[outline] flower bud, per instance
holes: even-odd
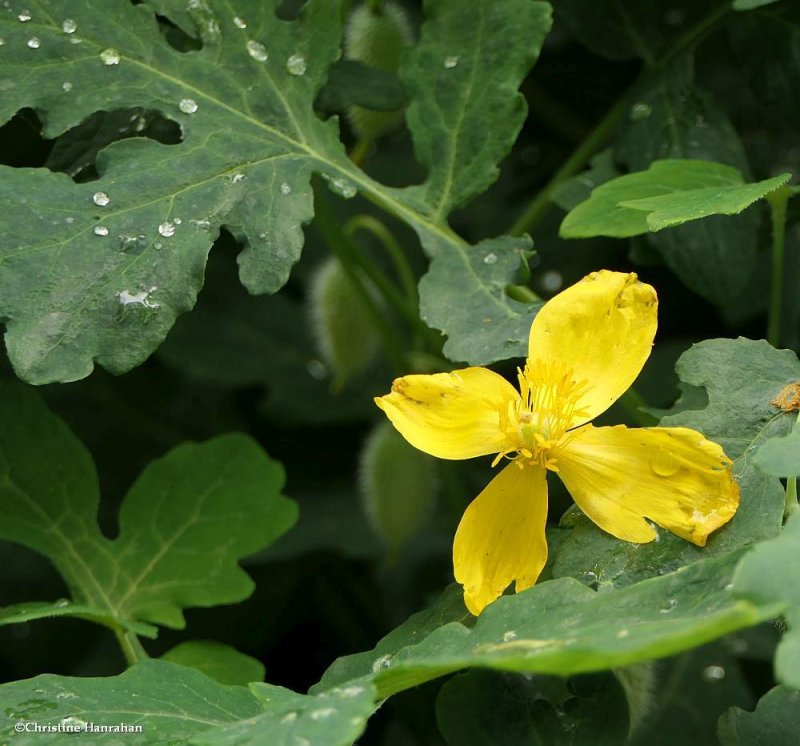
[[[411,446],[388,422],[381,422],[370,434],[360,454],[359,477],[361,498],[367,516],[374,530],[382,539],[390,552],[396,552],[428,522],[435,506],[437,487],[437,482],[434,459]]]
[[[360,62],[367,66],[391,72],[397,72],[403,50],[413,43],[413,34],[405,11],[397,3],[387,0],[376,11],[365,2],[351,12],[346,26],[344,41],[345,58]],[[402,111],[375,111],[352,105],[347,111],[348,120],[359,139],[374,140],[402,123]]]
[[[335,373],[335,385],[340,386],[367,366],[373,360],[379,345],[379,337],[364,302],[357,292],[338,259],[331,257],[317,269],[312,279],[310,291],[310,310],[313,332],[320,354]]]

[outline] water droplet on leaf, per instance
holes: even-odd
[[[281,194],[286,195],[290,194],[292,190],[291,186],[286,182],[283,182],[280,187],[280,190]]]
[[[268,54],[264,45],[257,41],[253,40],[248,40],[246,47],[249,55],[254,59],[260,62],[265,62],[268,58]]]
[[[443,62],[443,67],[446,69],[452,69],[456,67],[460,61],[458,56],[446,56]]]
[[[304,75],[307,69],[307,64],[304,56],[297,54],[293,54],[287,59],[286,68],[289,74],[296,76],[300,76]]]
[[[632,121],[639,121],[650,117],[652,113],[652,108],[649,104],[640,102],[632,105],[629,116]]]
[[[390,667],[392,663],[392,656],[388,654],[377,657],[372,664],[371,668],[373,673],[377,673]]]
[[[483,263],[489,265],[495,264],[497,262],[498,258],[496,254],[492,252],[486,254],[483,259]]]
[[[233,22],[236,27],[240,29],[244,29],[247,27],[247,23],[240,17],[237,16],[233,18]]]
[[[318,720],[333,716],[337,711],[333,708],[320,708],[320,709],[311,711],[310,716],[312,720]]]
[[[323,173],[323,177],[327,182],[330,190],[345,199],[353,198],[357,193],[356,187],[349,181],[341,177],[332,177]]]
[[[22,10],[17,17],[20,22],[29,22],[32,18],[31,12],[28,10]]]
[[[161,236],[166,237],[170,237],[174,235],[175,231],[175,226],[171,223],[167,221],[163,223],[158,226],[158,232]]]
[[[198,109],[198,105],[194,99],[188,98],[183,98],[179,103],[179,107],[180,111],[187,114],[191,114],[195,113]]]
[[[120,60],[119,52],[115,49],[111,48],[107,48],[100,53],[101,60],[106,66],[110,66],[119,64]]]
[[[92,199],[95,205],[102,206],[106,206],[110,203],[110,199],[108,195],[104,192],[99,191],[93,194]]]
[[[40,41],[38,37],[31,37],[27,42],[27,46],[32,49],[38,49],[40,46]]]
[[[514,630],[509,630],[504,633],[502,638],[504,642],[509,642],[517,639],[517,634]]]
[[[70,19],[65,19],[62,24],[62,29],[64,33],[69,34],[73,34],[77,29],[77,24],[74,20]]]
[[[73,84],[69,81],[64,81],[62,84],[62,89],[66,92],[70,92],[73,88]]]
[[[107,236],[110,230],[105,226],[99,225],[94,227],[94,231],[95,235],[103,237]]]

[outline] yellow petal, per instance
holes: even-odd
[[[508,404],[519,399],[517,390],[501,376],[485,368],[473,367],[450,372],[428,375],[409,375],[395,380],[390,394],[375,399],[376,404],[383,410],[397,429],[413,446],[438,458],[451,459],[465,459],[498,452],[502,435],[500,429],[500,413],[507,411]]]
[[[623,426],[597,428],[590,425],[573,432],[567,444],[556,455],[560,476],[577,504],[599,527],[618,538],[637,543],[648,542],[657,537],[655,531],[645,518],[700,546],[705,545],[708,535],[731,519],[739,505],[739,488],[732,475],[732,464],[719,445],[708,440],[699,432],[685,428],[647,428],[629,429]]]
[[[518,467],[517,463],[511,463],[500,472],[468,507],[461,520],[455,537],[453,551],[455,579],[464,586],[465,605],[476,616],[490,603],[497,599],[510,584],[515,581],[515,590],[519,591],[534,585],[547,559],[547,546],[545,536],[545,526],[547,514],[547,487],[545,470],[536,466]]]
[[[534,369],[558,370],[567,373],[582,389],[575,406],[577,415],[574,425],[589,421],[604,411],[629,388],[638,375],[650,353],[657,326],[657,296],[652,286],[637,281],[637,275],[604,270],[591,274],[549,300],[534,318],[529,337],[529,365]]]

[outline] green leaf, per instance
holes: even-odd
[[[777,0],[733,0],[733,9],[739,11],[747,11],[777,2]]]
[[[520,302],[508,296],[506,288],[525,261],[531,242],[526,238],[501,237],[480,243],[466,250],[467,263],[463,262],[461,256],[448,252],[435,256],[429,272],[419,282],[421,318],[431,326],[441,330],[449,336],[442,350],[450,360],[467,362],[471,365],[484,365],[500,360],[526,355],[530,328],[534,316],[543,303],[529,304]],[[453,308],[470,308],[470,314],[453,314]]]
[[[405,116],[414,141],[418,160],[428,169],[428,180],[413,192],[417,198],[432,206],[434,216],[445,217],[454,208],[483,192],[498,176],[496,165],[509,151],[524,121],[527,108],[523,97],[515,91],[536,60],[551,25],[551,9],[549,3],[514,0],[498,3],[491,0],[473,0],[467,14],[460,0],[427,0],[426,5],[427,20],[422,28],[420,41],[401,64],[400,76],[412,100]],[[509,44],[512,38],[525,38],[525,44]]]
[[[436,703],[437,722],[448,746],[587,746],[617,746],[625,741],[628,733],[627,700],[622,688],[612,675],[595,675],[573,679],[568,686],[566,681],[535,678],[531,682],[519,675],[477,670],[454,677],[442,687]]]
[[[737,707],[732,708],[720,718],[718,733],[721,746],[794,746],[797,742],[797,737],[800,732],[800,692],[780,686],[770,690],[760,699],[753,712],[747,712]]]
[[[523,0],[500,4],[482,0],[466,16],[457,2],[431,4],[419,47],[407,55],[403,83],[420,100],[411,104],[409,119],[422,162],[432,166],[428,183],[401,190],[375,183],[344,155],[336,121],[320,121],[312,104],[340,50],[340,10],[338,2],[311,0],[291,23],[276,18],[277,0],[252,5],[238,0],[205,0],[192,6],[165,0],[135,6],[125,0],[88,0],[78,6],[68,0],[35,0],[26,5],[33,19],[23,24],[10,12],[1,17],[3,88],[0,122],[27,106],[41,113],[46,138],[58,137],[99,111],[140,109],[160,113],[180,126],[182,142],[169,146],[139,136],[110,144],[97,158],[98,181],[77,185],[64,175],[37,169],[2,168],[0,199],[4,240],[0,255],[0,316],[6,320],[6,345],[17,374],[32,382],[71,381],[88,375],[95,362],[118,374],[142,362],[164,338],[178,315],[194,306],[209,249],[223,225],[245,246],[239,256],[240,279],[252,293],[274,292],[283,285],[302,247],[302,225],[312,218],[311,173],[322,172],[333,190],[345,197],[360,193],[414,228],[428,253],[455,256],[472,273],[464,242],[445,224],[448,210],[484,189],[496,174],[496,161],[507,153],[526,113],[516,89],[535,58],[549,27],[549,5]],[[166,43],[151,7],[201,39],[202,48],[181,54]],[[484,283],[480,266],[474,281],[484,296],[495,296],[493,282]],[[493,325],[476,325],[470,333],[487,339],[497,336]],[[508,46],[506,29],[529,39],[528,44]],[[73,34],[62,29],[64,19],[76,24]],[[417,129],[429,114],[437,118]],[[479,34],[472,22],[482,18]]]
[[[183,444],[146,468],[121,506],[118,537],[112,541],[102,534],[96,520],[99,499],[97,477],[89,454],[59,419],[47,410],[33,390],[17,384],[0,384],[0,497],[5,507],[0,537],[32,548],[49,558],[63,576],[77,604],[89,606],[122,621],[144,621],[179,628],[184,626],[182,608],[235,602],[246,598],[253,590],[253,582],[236,561],[264,547],[288,529],[296,518],[296,506],[278,493],[284,481],[281,467],[268,459],[256,443],[244,435],[224,435],[203,444]]]
[[[695,160],[674,159],[653,162],[647,171],[621,176],[598,187],[587,201],[580,204],[567,215],[562,223],[560,233],[563,238],[587,238],[600,235],[622,238],[660,230],[711,215],[732,215],[738,213],[787,182],[790,177],[789,173],[747,185],[737,170],[724,164]]]
[[[569,211],[589,198],[594,189],[620,175],[613,161],[613,154],[611,148],[602,151],[591,159],[589,168],[582,172],[560,183],[553,192],[552,201],[564,210]]]
[[[344,671],[354,677],[372,677],[381,698],[461,669],[475,667],[510,671],[567,675],[604,670],[654,658],[668,656],[772,617],[780,605],[768,600],[757,603],[735,598],[728,587],[736,562],[735,554],[718,559],[702,560],[671,574],[647,580],[611,593],[595,593],[571,578],[542,582],[531,589],[498,599],[481,614],[472,630],[456,621],[443,625],[414,644],[403,645],[402,635],[385,639],[370,653],[347,657],[336,662],[320,684],[340,683]],[[410,619],[405,628],[417,629]]]
[[[769,475],[779,477],[800,477],[800,426],[796,420],[793,429],[787,436],[772,438],[763,444],[754,457],[754,464],[762,472]]]
[[[315,696],[302,695],[281,687],[264,684],[251,684],[251,692],[262,702],[264,713],[230,725],[211,729],[193,741],[198,746],[255,746],[268,743],[325,746],[349,746],[362,734],[368,718],[376,708],[374,687],[368,682],[361,682],[323,692]]]
[[[36,620],[63,617],[74,617],[88,620],[111,627],[118,625],[138,635],[154,639],[157,635],[157,629],[151,625],[129,620],[121,620],[109,612],[95,607],[71,603],[65,599],[54,603],[38,602],[31,602],[7,606],[0,609],[0,626],[19,623],[25,623]]]
[[[712,534],[705,548],[700,549],[665,531],[659,531],[659,541],[642,545],[620,542],[599,529],[587,518],[577,511],[558,528],[549,532],[551,543],[551,571],[555,577],[571,576],[604,590],[633,583],[661,572],[672,570],[708,555],[721,556],[745,546],[774,537],[780,529],[784,508],[784,491],[778,479],[765,475],[755,468],[753,455],[770,439],[788,432],[794,419],[769,404],[788,383],[800,379],[800,363],[792,351],[774,349],[766,341],[709,339],[695,345],[682,355],[675,367],[683,385],[684,396],[659,424],[694,428],[721,445],[734,463],[734,473],[740,488],[740,505],[734,518],[725,526]]]
[[[648,694],[649,706],[645,711],[627,746],[674,746],[678,744],[715,744],[717,721],[721,714],[733,704],[750,707],[754,701],[745,676],[726,639],[688,651],[674,658],[655,664],[655,680]]]
[[[734,574],[733,584],[736,595],[758,604],[770,603],[778,605],[784,613],[788,629],[778,647],[774,662],[776,678],[779,682],[800,690],[800,617],[800,566],[796,560],[800,549],[800,516],[796,515],[788,520],[783,530],[777,538],[760,544],[747,554]]]
[[[150,660],[135,665],[119,676],[111,678],[73,678],[48,674],[0,686],[0,708],[8,718],[0,727],[0,736],[19,746],[38,746],[49,737],[54,743],[68,736],[56,733],[14,732],[15,721],[46,726],[70,725],[81,728],[86,723],[109,726],[141,726],[142,734],[120,734],[119,739],[127,743],[189,744],[197,735],[217,725],[257,716],[264,708],[246,688],[224,686],[193,669],[157,660]],[[103,736],[110,743],[113,735]]]
[[[199,670],[207,676],[222,684],[231,685],[246,685],[250,683],[264,681],[265,667],[259,660],[238,651],[233,647],[219,642],[207,640],[193,640],[176,645],[163,655],[162,660]]]

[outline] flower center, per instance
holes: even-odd
[[[588,413],[577,405],[588,387],[588,382],[576,380],[573,370],[557,364],[529,361],[523,370],[518,369],[518,378],[521,396],[517,402],[509,403],[507,411],[500,413],[500,452],[492,465],[496,465],[503,457],[514,460],[520,468],[528,464],[534,464],[557,472],[554,448],[562,444],[569,429],[577,426]]]

